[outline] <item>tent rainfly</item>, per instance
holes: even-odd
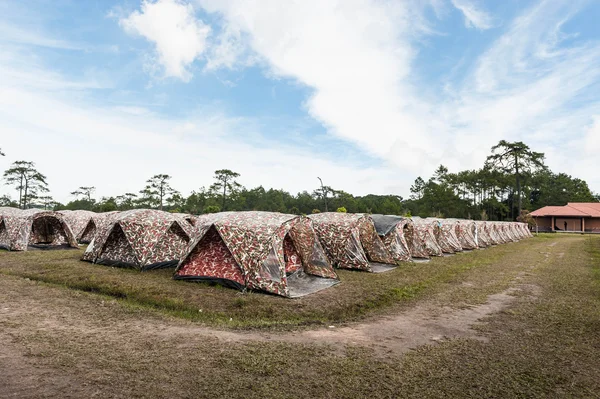
[[[338,268],[354,269],[372,272],[383,272],[388,271],[396,267],[394,260],[377,233],[372,218],[367,214],[354,214],[335,212],[327,212],[309,215],[319,239],[331,261]]]
[[[142,271],[176,266],[181,256],[185,251],[189,242],[192,227],[181,219],[167,212],[144,209],[137,209],[109,215],[83,255],[82,260],[104,265],[135,268]]]
[[[499,235],[498,228],[496,224],[496,222],[491,221],[487,221],[485,225],[485,227],[487,235],[490,239],[490,244],[496,246],[494,245],[498,245],[502,243],[501,237]]]
[[[176,215],[180,217],[190,224],[190,225],[195,226],[197,218],[197,216],[191,214],[183,213],[173,213]]]
[[[497,221],[499,222],[494,222],[494,224],[500,240],[500,243],[505,244],[511,242],[512,242],[512,240],[508,235],[506,230],[505,223],[503,222]]]
[[[456,223],[455,227],[456,231],[456,234],[463,249],[464,250],[471,250],[478,249],[477,240],[476,242],[477,226],[473,220],[453,219]]]
[[[435,220],[439,224],[439,228],[434,230],[437,242],[441,249],[443,253],[449,254],[453,254],[462,251],[462,247],[456,234],[456,221],[449,219],[433,218],[429,218],[425,220]]]
[[[412,259],[415,260],[424,261],[429,260],[430,257],[425,244],[424,240],[422,240],[421,235],[417,234],[414,224],[413,220],[410,218],[410,224],[411,228],[404,233],[405,237],[409,250]]]
[[[514,241],[518,241],[522,239],[523,237],[519,230],[519,223],[517,222],[510,222],[509,225],[509,230],[512,237]]]
[[[376,230],[388,251],[396,262],[406,262],[412,260],[409,247],[407,241],[407,236],[412,237],[414,227],[412,221],[408,218],[390,215],[371,215]]]
[[[78,242],[84,244],[88,244],[94,237],[96,233],[98,225],[105,216],[104,214],[85,210],[62,210],[64,211],[59,211],[71,228]]]
[[[522,237],[518,227],[518,222],[511,222],[509,227],[510,229],[510,233],[514,240],[517,241],[521,240],[524,237]]]
[[[24,251],[30,249],[54,249],[77,248],[77,243],[71,230],[61,214],[51,211],[45,211],[38,209],[19,210],[15,208],[4,207],[0,209],[0,247],[15,251]]]
[[[12,242],[11,235],[9,232],[9,227],[14,228],[13,226],[17,226],[16,216],[21,213],[21,209],[10,207],[0,207],[0,248],[10,250]],[[11,234],[15,236],[15,233]]]
[[[501,222],[502,226],[502,228],[508,240],[508,242],[515,242],[519,240],[515,237],[513,230],[513,223],[511,222]]]
[[[186,253],[182,258],[174,274],[175,279],[195,281],[212,281],[241,290],[246,289],[256,290],[293,298],[316,292],[339,283],[337,275],[329,262],[308,218],[271,212],[223,212],[198,217],[192,241]]]
[[[490,236],[489,237],[489,232],[487,224],[489,222],[483,221],[475,221],[477,228],[477,242],[479,247],[482,248],[488,247],[492,245],[492,240]]]
[[[533,237],[533,235],[529,228],[529,227],[528,223],[520,223],[519,222],[523,237],[524,238],[529,238]]]
[[[412,218],[415,228],[415,237],[420,240],[423,244],[429,256],[442,256],[443,252],[437,242],[435,230],[440,228],[438,222],[433,220],[423,219],[419,217],[414,217]]]

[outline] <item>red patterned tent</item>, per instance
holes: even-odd
[[[188,246],[192,228],[189,224],[173,214],[156,210],[141,209],[122,212],[106,216],[105,221],[83,255],[82,259],[90,262],[114,266],[135,268],[143,271],[157,268],[174,267]]]
[[[333,212],[313,214],[309,216],[312,221],[320,241],[332,262],[337,268],[357,269],[372,272],[383,272],[395,268],[395,262],[393,257],[386,248],[376,231],[372,218],[365,214],[353,214]]]
[[[175,279],[198,281],[213,281],[239,289],[251,289],[289,297],[298,297],[312,293],[339,283],[335,272],[328,260],[308,218],[271,212],[225,212],[198,216],[192,242],[178,266],[174,276]]]
[[[522,239],[522,234],[519,228],[519,223],[517,222],[511,222],[510,225],[511,235],[518,241]]]
[[[526,223],[519,222],[518,224],[518,228],[521,233],[523,239],[524,238],[528,238],[533,237],[533,235],[530,230],[529,227],[530,226]]]
[[[464,250],[471,250],[478,249],[478,247],[475,236],[477,227],[473,220],[455,219],[451,219],[456,222],[455,228],[456,230],[456,234],[463,249]]]
[[[517,242],[518,240],[515,236],[513,230],[513,223],[511,222],[501,222],[503,230],[510,243],[511,242]]]
[[[104,218],[105,214],[84,210],[65,210],[59,211],[64,217],[65,221],[69,224],[78,242],[86,244],[90,242],[95,236],[98,226]]]
[[[422,235],[417,233],[413,220],[411,218],[411,229],[406,231],[404,235],[408,246],[411,257],[414,260],[420,260],[424,261],[430,258],[428,250]]]
[[[428,218],[425,220],[434,220],[439,224],[439,228],[435,229],[434,231],[437,242],[441,249],[443,253],[449,254],[453,254],[462,251],[462,247],[456,234],[456,221],[451,219],[432,218]]]
[[[39,210],[39,209],[20,210],[13,208],[1,208],[0,213],[0,246],[7,249],[17,251],[24,251],[30,249],[57,249],[62,248],[77,247],[77,243],[70,228],[64,219],[62,215],[56,212]]]
[[[494,222],[494,226],[498,234],[499,239],[499,243],[503,244],[507,243],[512,242],[512,239],[508,236],[504,222],[496,221],[498,222]]]
[[[412,237],[414,228],[412,221],[408,218],[389,215],[371,215],[376,230],[390,254],[396,262],[402,262],[411,261],[411,255],[408,242],[406,237]]]
[[[486,221],[485,228],[487,236],[490,238],[490,245],[498,245],[502,243],[502,241],[500,237],[498,232],[498,228],[495,221]]]
[[[197,218],[197,216],[191,214],[183,213],[173,213],[183,219],[190,224],[190,225],[195,226]]]
[[[517,241],[518,241],[524,238],[526,236],[524,236],[520,225],[523,223],[515,222],[510,222],[510,231],[513,238]]]
[[[13,229],[12,225],[17,226],[16,215],[22,211],[18,208],[6,207],[0,207],[0,248],[6,249],[10,250],[12,241],[10,231],[14,230]]]
[[[423,219],[419,217],[413,217],[412,220],[414,224],[415,228],[415,238],[419,240],[425,248],[429,256],[442,256],[443,254],[442,250],[438,244],[436,238],[435,233],[435,229],[439,228],[439,224],[435,221]]]
[[[488,222],[484,221],[475,221],[477,228],[477,243],[480,248],[488,247],[494,244],[489,234]]]

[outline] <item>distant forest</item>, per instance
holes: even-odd
[[[323,184],[311,191],[304,191],[294,195],[284,190],[242,187],[236,180],[241,176],[233,171],[225,169],[215,171],[214,182],[210,187],[203,187],[186,197],[170,185],[171,176],[164,174],[156,175],[147,180],[145,187],[138,192],[130,192],[113,197],[94,198],[95,186],[82,186],[72,191],[73,200],[65,204],[55,202],[50,195],[45,175],[36,170],[34,162],[16,161],[3,175],[5,184],[13,186],[19,194],[16,200],[8,196],[0,197],[0,206],[11,206],[25,208],[38,207],[57,210],[70,209],[82,209],[101,212],[139,208],[154,208],[168,211],[197,214],[227,211],[259,210],[298,214],[307,214],[326,211],[388,214],[426,217],[430,216],[466,218],[489,220],[514,220],[531,211],[547,205],[563,205],[569,202],[596,202],[600,200],[600,196],[591,192],[586,182],[562,173],[554,173],[544,164],[544,154],[532,151],[525,143],[501,141],[494,146],[481,169],[452,173],[441,164],[432,176],[426,180],[419,176],[412,185],[410,198],[405,199],[396,195],[376,195],[356,196]]]

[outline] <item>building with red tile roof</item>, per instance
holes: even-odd
[[[587,232],[595,232],[600,233],[600,202],[595,203],[569,203],[563,206],[547,206],[530,213],[536,222],[538,227],[538,231],[564,231]]]

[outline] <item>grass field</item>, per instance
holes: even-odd
[[[541,235],[533,239],[440,259],[424,264],[410,264],[384,275],[341,271],[342,285],[296,301],[257,293],[245,294],[219,287],[170,280],[168,271],[142,273],[77,262],[78,251],[15,253],[0,252],[0,339],[3,343],[0,361],[4,376],[0,381],[0,397],[180,397],[311,398],[468,397],[474,398],[551,397],[600,398],[600,237],[576,235]]]
[[[445,258],[435,258],[427,263],[407,263],[392,271],[380,274],[343,270],[338,270],[342,284],[310,296],[293,300],[254,292],[242,293],[216,285],[171,280],[173,269],[156,270],[142,273],[136,270],[108,267],[79,261],[82,251],[62,251],[0,252],[0,273],[63,286],[72,289],[101,294],[116,298],[130,305],[156,309],[180,317],[215,326],[246,328],[268,327],[281,328],[347,322],[410,300],[425,293],[434,286],[451,281],[464,272],[472,268],[490,266],[506,255],[517,250],[522,243],[492,248],[488,251],[476,251]]]

